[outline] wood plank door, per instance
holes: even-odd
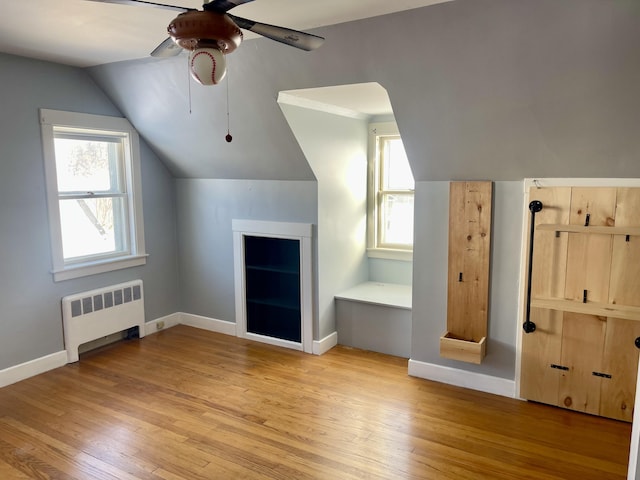
[[[584,412],[631,422],[637,374],[638,352],[634,340],[640,336],[640,321],[538,308],[531,308],[531,319],[537,326],[535,333],[524,335],[522,344],[521,397]],[[564,233],[546,229],[535,232],[533,262],[532,297],[555,299],[572,302],[640,306],[640,236],[593,233],[588,231]],[[640,188],[531,188],[530,199],[542,201],[544,208],[536,217],[536,223],[585,226],[636,227],[640,225]]]

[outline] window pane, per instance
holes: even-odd
[[[412,194],[383,194],[381,205],[381,243],[384,245],[413,245],[413,218],[414,198]]]
[[[122,231],[126,228],[125,215],[125,202],[123,198],[94,198],[92,199],[67,199],[59,201],[62,234],[63,254],[65,260],[89,256],[125,252],[129,249],[126,240],[128,232]]]
[[[55,151],[58,192],[116,192],[120,190],[119,171],[121,144],[120,140],[108,141],[94,141],[82,139],[62,138],[55,138]]]
[[[403,144],[401,138],[382,138],[383,169],[382,190],[414,190],[414,180]]]

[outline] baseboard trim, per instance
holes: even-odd
[[[198,315],[181,312],[177,312],[150,321],[145,323],[144,334],[149,335],[181,324],[227,335],[236,336],[236,323],[215,319]],[[64,350],[17,365],[0,370],[0,388],[10,385],[53,369],[61,367],[67,364],[67,352]],[[337,331],[318,341],[313,341],[313,354],[322,355],[337,345]],[[162,328],[157,328],[162,324]]]
[[[176,312],[145,323],[145,335],[148,335],[158,333],[158,332],[178,325],[182,323],[182,313]],[[160,325],[164,325],[161,328]]]
[[[516,386],[515,381],[506,379],[453,368],[409,359],[408,373],[412,376],[447,384],[512,398],[516,398]]]
[[[0,371],[0,388],[16,383],[20,381],[63,366],[67,364],[67,353],[65,349],[21,364],[10,367]]]
[[[312,353],[316,355],[322,355],[337,345],[338,337],[337,332],[333,332],[322,339],[318,341],[313,340],[313,348]]]
[[[180,313],[181,320],[181,324],[214,332],[235,336],[236,336],[236,323],[227,321],[220,320],[193,314],[184,313]]]

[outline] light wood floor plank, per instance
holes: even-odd
[[[82,355],[81,361],[0,389],[0,478],[20,480],[24,478],[190,480],[229,479],[310,479],[547,480],[624,480],[631,428],[629,424],[408,377],[406,359],[338,346],[320,357],[183,326],[178,326],[140,340],[124,342]]]

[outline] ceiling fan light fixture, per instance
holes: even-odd
[[[224,53],[219,48],[201,47],[191,51],[189,57],[189,70],[193,78],[202,85],[216,85],[226,76],[226,61]]]
[[[241,43],[243,36],[240,28],[226,15],[221,13],[202,11],[190,10],[179,15],[168,25],[167,29],[169,34],[176,44],[187,50],[191,50],[205,43],[209,46],[214,43],[223,53],[228,54],[234,51]]]

